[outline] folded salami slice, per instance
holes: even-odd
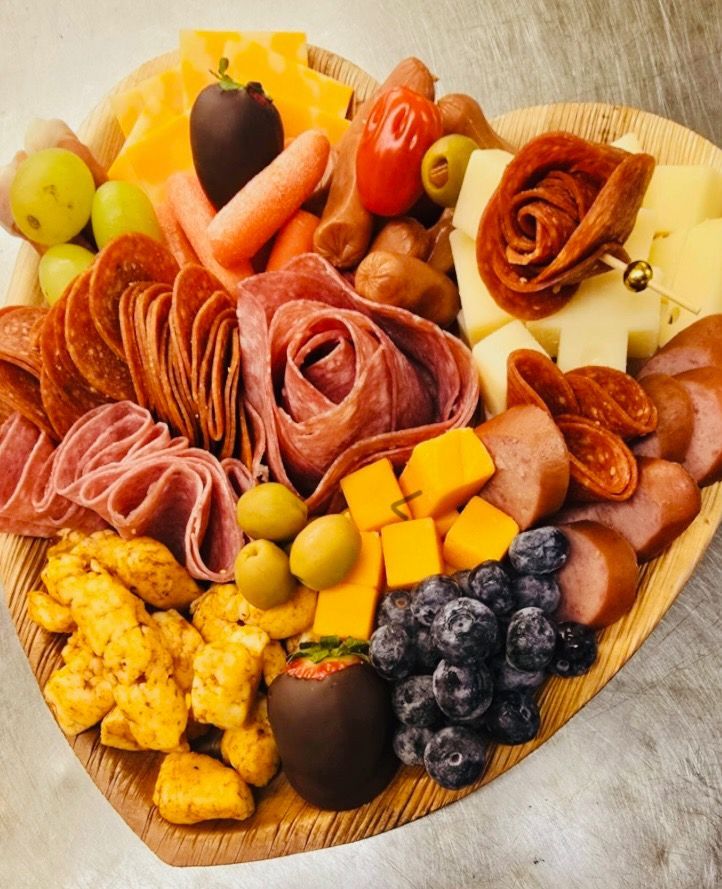
[[[127,233],[119,236],[103,248],[93,264],[90,282],[90,311],[98,332],[109,348],[120,358],[124,358],[119,309],[121,297],[127,286],[133,282],[148,281],[172,285],[179,268],[174,258],[164,246],[148,236],[138,233]]]
[[[521,349],[510,353],[507,362],[507,407],[524,404],[532,404],[545,410],[553,416],[561,414],[575,414],[579,412],[575,394],[565,376],[551,359],[544,354],[531,350]]]
[[[99,516],[73,503],[56,492],[48,490],[55,450],[52,440],[34,425],[16,412],[0,428],[0,459],[3,469],[0,479],[0,531],[22,535],[46,537],[53,536],[63,527],[73,527],[89,532],[106,526]]]
[[[518,152],[505,169],[501,182],[487,205],[480,222],[476,243],[479,272],[494,300],[511,315],[524,319],[542,318],[559,310],[569,299],[579,283],[587,277],[605,269],[599,258],[606,252],[628,261],[623,245],[631,231],[654,167],[654,159],[648,154],[631,154],[610,146],[590,142],[568,133],[552,132],[533,139]]]
[[[57,440],[58,436],[46,412],[42,398],[40,380],[34,375],[15,364],[0,359],[0,407],[5,415],[10,415],[17,412],[44,432],[52,439]]]
[[[652,433],[657,425],[657,411],[654,403],[637,381],[625,373],[611,368],[599,366],[586,366],[567,373],[566,378],[576,397],[578,413],[615,433],[625,440]]]
[[[602,501],[623,501],[629,499],[636,489],[638,478],[636,458],[619,436],[599,426],[591,420],[584,417],[572,415],[556,416],[556,422],[565,440],[570,460],[570,481],[568,498],[569,502]]]
[[[307,499],[310,510],[318,510],[330,504],[342,475],[382,455],[401,461],[418,442],[470,421],[479,399],[478,382],[469,351],[461,342],[428,321],[396,307],[377,304],[359,297],[345,280],[321,257],[308,253],[290,262],[284,270],[255,276],[240,283],[238,309],[243,384],[246,401],[262,419],[266,434],[267,461],[272,477],[296,488]]]

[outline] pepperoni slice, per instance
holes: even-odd
[[[633,154],[605,145],[589,142],[567,132],[545,133],[526,144],[508,164],[498,187],[485,209],[480,222],[476,244],[479,273],[497,304],[515,317],[529,320],[545,317],[560,309],[571,297],[579,283],[587,277],[607,269],[599,260],[603,254],[610,253],[626,261],[628,257],[623,246],[631,231],[654,167],[654,159],[648,154]]]
[[[135,394],[127,360],[119,358],[100,336],[93,320],[90,308],[90,287],[91,271],[87,270],[78,277],[68,291],[65,315],[65,339],[68,350],[73,362],[83,376],[97,391],[114,401],[132,400]]]
[[[42,365],[40,387],[43,406],[57,434],[62,438],[77,419],[90,410],[110,400],[91,385],[82,375],[72,360],[68,351],[65,335],[65,316],[69,290],[65,291],[60,300],[51,307],[44,320],[40,338]]]
[[[521,349],[510,353],[507,363],[507,378],[508,382],[507,407],[523,404],[534,404],[554,416],[561,414],[578,414],[578,407],[574,392],[563,374],[552,360],[544,354],[531,350]]]
[[[0,308],[0,359],[16,365],[36,377],[40,376],[41,358],[39,340],[40,330],[48,309],[43,307],[35,307],[18,305]]]
[[[106,344],[120,359],[124,358],[119,306],[121,298],[128,285],[135,282],[148,281],[172,285],[178,271],[178,263],[165,247],[150,237],[139,233],[127,233],[116,238],[103,248],[93,264],[90,285],[90,312],[99,334]]]
[[[18,366],[7,361],[0,360],[0,404],[3,414],[7,415],[17,412],[44,432],[54,440],[59,439],[55,429],[46,412],[43,402],[40,382],[37,377]]]
[[[564,437],[570,455],[570,473],[569,500],[578,502],[595,501],[623,501],[629,499],[636,489],[638,481],[637,463],[635,457],[620,437],[585,417],[566,415],[556,416],[556,422]]]
[[[123,346],[135,394],[134,401],[141,406],[147,408],[150,404],[150,396],[146,388],[143,358],[141,351],[139,338],[135,326],[135,315],[137,299],[148,287],[159,287],[161,292],[165,289],[164,285],[149,284],[145,282],[139,282],[128,286],[122,294],[119,306],[119,314]]]
[[[629,439],[649,434],[655,430],[657,425],[657,410],[655,404],[639,383],[630,376],[618,370],[601,366],[586,366],[566,373],[566,377],[576,395],[580,413],[625,439]]]

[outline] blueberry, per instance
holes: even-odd
[[[435,645],[432,638],[431,629],[416,626],[413,631],[413,642],[415,647],[416,657],[416,671],[422,673],[432,673],[441,659],[441,655]]]
[[[441,786],[447,789],[456,790],[474,783],[483,773],[485,763],[484,756],[484,745],[477,735],[467,728],[459,726],[451,726],[440,729],[431,739],[425,748],[424,763],[429,776]]]
[[[596,659],[597,653],[597,645],[595,633],[591,628],[575,622],[565,622],[558,625],[557,643],[550,663],[547,668],[550,672],[560,676],[577,676],[585,674],[591,667]]]
[[[389,593],[382,599],[377,612],[377,626],[383,626],[392,623],[401,625],[407,628],[411,627],[413,620],[410,608],[412,598],[410,590],[396,590]]]
[[[521,691],[532,692],[541,686],[546,678],[546,674],[543,670],[531,672],[518,670],[507,662],[504,654],[491,660],[490,669],[494,684],[495,693],[500,692]]]
[[[518,576],[513,580],[513,586],[518,608],[537,607],[546,613],[551,614],[558,608],[561,595],[559,587],[554,575],[531,575],[527,574]]]
[[[530,695],[517,691],[512,691],[495,697],[485,716],[485,728],[490,738],[499,743],[512,745],[526,743],[537,736],[540,726],[540,714],[537,704]]]
[[[442,657],[453,663],[463,664],[473,661],[483,660],[495,649],[498,634],[497,621],[492,611],[480,601],[471,598],[461,597],[448,603],[437,613],[431,628],[431,637]]]
[[[429,628],[438,612],[449,602],[461,596],[461,588],[451,577],[443,575],[433,575],[426,578],[415,587],[411,607],[412,614],[416,622],[423,627]]]
[[[516,607],[510,577],[499,562],[489,560],[481,563],[471,571],[468,582],[470,596],[480,601],[489,607],[497,617],[508,617]]]
[[[489,707],[493,693],[493,683],[489,671],[481,665],[460,666],[441,659],[433,674],[433,694],[440,709],[448,717],[456,721],[473,721]]]
[[[425,747],[433,736],[433,730],[424,727],[400,725],[396,728],[392,742],[394,751],[399,760],[406,765],[423,765]]]
[[[401,679],[412,674],[416,658],[413,643],[407,631],[402,625],[391,623],[378,628],[371,637],[369,648],[369,654],[371,663],[379,674],[386,679]]]
[[[563,566],[568,556],[569,544],[567,539],[560,529],[552,526],[547,526],[520,533],[511,543],[508,554],[512,566],[519,574],[546,574],[554,572]]]
[[[452,579],[459,585],[462,595],[466,596],[470,595],[470,588],[468,582],[472,570],[467,569],[455,572],[452,576]]]
[[[515,612],[511,619],[507,633],[506,650],[506,657],[509,664],[519,670],[538,671],[547,666],[554,651],[556,640],[556,631],[554,626],[540,608],[528,607]]]
[[[394,686],[392,693],[392,707],[399,721],[405,724],[423,727],[432,727],[440,723],[443,717],[434,696],[431,675],[414,675],[397,682]]]

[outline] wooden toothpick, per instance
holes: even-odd
[[[671,302],[695,315],[699,315],[700,309],[689,305],[676,294],[665,287],[653,281],[653,268],[649,263],[643,260],[637,260],[627,264],[611,254],[603,254],[600,259],[607,265],[622,272],[624,284],[630,291],[641,292],[648,287],[661,295]]]

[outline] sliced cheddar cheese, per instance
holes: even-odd
[[[348,506],[352,519],[360,531],[377,531],[386,525],[399,522],[410,516],[402,491],[389,458],[382,458],[348,475],[340,481],[340,485]]]
[[[161,114],[177,115],[183,111],[183,93],[179,67],[173,67],[141,82],[135,86],[111,98],[111,105],[122,131],[126,137],[135,129],[141,116],[148,121]]]
[[[319,637],[328,636],[352,637],[359,639],[369,639],[373,631],[376,610],[380,594],[378,589],[357,584],[345,582],[334,587],[321,591],[318,596],[312,632]]]
[[[313,107],[333,116],[345,118],[352,95],[352,88],[276,52],[246,33],[205,32],[183,30],[180,35],[180,67],[186,104],[190,107],[201,90],[215,81],[211,72],[217,70],[220,57],[229,59],[228,75],[242,84],[258,80],[276,103],[282,97],[302,106]]]
[[[519,528],[513,518],[479,497],[472,497],[447,533],[443,544],[443,555],[446,563],[457,569],[470,569],[487,560],[500,560],[506,553],[511,542],[519,532]]]
[[[426,518],[401,522],[384,527],[381,532],[381,537],[388,589],[397,589],[412,586],[428,576],[443,573],[444,566],[439,536],[433,519]]]

